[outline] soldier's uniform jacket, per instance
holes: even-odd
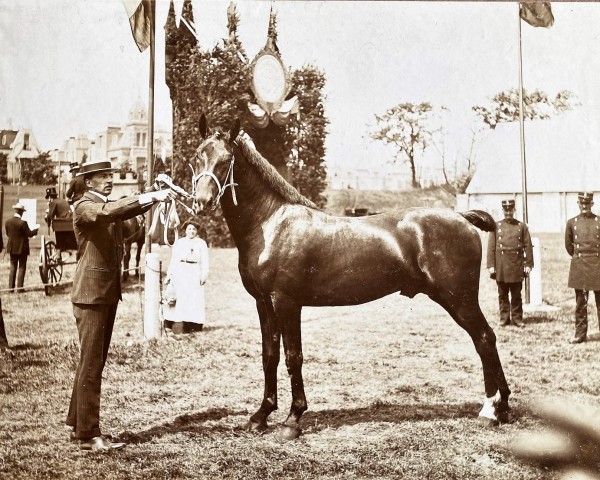
[[[581,214],[568,220],[565,235],[565,246],[567,251],[572,257],[569,273],[568,283],[568,287],[587,291],[592,290],[600,290],[600,218],[591,212],[590,214]]]
[[[524,277],[524,267],[528,266],[533,269],[533,256],[532,245],[530,235],[526,224],[515,219],[508,220],[504,219],[496,223],[496,230],[490,233],[488,239],[487,262],[487,268],[495,267],[496,273],[496,281],[510,283],[521,282]]]

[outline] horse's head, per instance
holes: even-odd
[[[206,118],[203,113],[199,124],[202,141],[195,154],[195,169],[201,173],[195,178],[195,199],[200,210],[204,210],[208,206],[219,199],[228,181],[229,173],[233,167],[233,145],[238,135],[240,128],[240,123],[237,119],[228,134],[218,130],[210,134]]]

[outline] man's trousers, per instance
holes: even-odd
[[[10,289],[14,289],[16,284],[18,290],[22,290],[24,283],[24,276],[25,278],[27,260],[28,254],[10,254],[9,286]]]
[[[95,305],[73,304],[73,310],[78,330],[80,345],[80,359],[75,378],[66,424],[75,429],[75,436],[79,439],[89,439],[101,435],[99,414],[102,374],[109,348],[117,309],[117,303],[110,305]]]
[[[521,294],[522,286],[522,282],[512,282],[510,283],[497,281],[500,316],[500,325],[507,325],[511,323],[518,323],[522,322],[523,315],[522,298]],[[509,299],[509,292],[510,294],[510,302]]]
[[[575,322],[575,338],[579,340],[586,339],[588,327],[587,310],[589,292],[583,290],[575,289],[576,299]],[[600,322],[600,291],[594,291],[595,299],[599,322]]]

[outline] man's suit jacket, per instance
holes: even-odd
[[[62,219],[69,218],[71,214],[70,207],[67,201],[63,199],[55,198],[49,202],[48,213],[45,220],[48,225],[51,225],[53,219],[56,218]]]
[[[73,204],[79,200],[82,197],[86,190],[86,186],[82,176],[76,176],[71,180],[68,188],[66,192],[66,196],[69,201],[69,203]]]
[[[34,236],[36,232],[29,229],[28,223],[18,217],[14,216],[5,222],[5,227],[8,239],[6,251],[8,254],[19,255],[29,255],[30,251],[29,246],[29,238]]]
[[[116,304],[121,298],[121,261],[123,253],[122,221],[143,213],[150,208],[151,204],[140,206],[139,201],[139,195],[105,203],[99,196],[87,191],[76,205],[73,218],[75,236],[77,241],[78,249],[77,255],[78,261],[74,277],[71,297],[72,303],[83,304]]]

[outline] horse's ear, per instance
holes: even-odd
[[[237,119],[236,119],[233,125],[230,130],[229,137],[229,141],[230,143],[234,142],[237,138],[240,130],[240,122],[239,118]]]
[[[200,118],[199,125],[199,131],[202,138],[203,139],[207,138],[208,129],[208,125],[206,117],[204,113],[202,113]]]

